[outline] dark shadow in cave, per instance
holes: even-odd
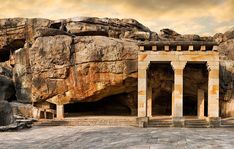
[[[129,116],[131,115],[131,108],[130,108],[120,100],[124,100],[125,94],[117,94],[119,95],[114,95],[106,97],[98,101],[92,102],[78,102],[65,105],[64,108],[65,117],[86,116]]]
[[[171,116],[172,112],[172,87],[174,80],[174,73],[172,68],[170,62],[162,62],[160,63],[156,62],[158,63],[151,63],[149,68],[149,78],[152,84],[152,115],[155,116],[165,115],[166,116]]]
[[[197,112],[198,106],[197,107],[198,102],[197,97],[197,91],[199,88],[204,90],[205,92],[204,111],[204,116],[207,116],[207,97],[208,77],[208,72],[207,68],[206,63],[194,63],[188,62],[185,67],[184,69],[183,76],[183,115],[186,116],[197,116]]]
[[[18,39],[14,40],[10,42],[5,46],[1,49],[0,50],[0,62],[4,62],[9,60],[11,52],[13,53],[14,51],[18,49],[23,48],[25,43],[25,39]]]

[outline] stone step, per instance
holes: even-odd
[[[148,127],[171,127],[172,125],[172,121],[170,120],[160,120],[156,119],[158,120],[150,120],[147,126]]]
[[[186,128],[208,128],[210,126],[208,125],[185,125]]]
[[[199,124],[197,125],[202,124],[207,124],[207,122],[185,122],[185,124]]]
[[[221,124],[224,125],[234,125],[234,120],[232,119],[228,120],[221,120]]]
[[[185,127],[190,128],[208,128],[209,126],[209,125],[206,120],[200,119],[195,119],[193,120],[185,120]]]
[[[226,128],[233,128],[234,126],[234,117],[227,117],[229,118],[225,118],[221,119],[221,126],[219,127]]]
[[[164,125],[168,125],[172,124],[171,120],[170,122],[164,122],[156,121],[152,121],[154,122],[149,122],[149,124],[155,125],[159,124]]]
[[[100,126],[138,126],[136,120],[127,120],[105,119],[65,119],[63,120],[47,120],[41,121],[34,123],[34,125],[41,126],[95,126],[93,125]]]
[[[152,125],[148,124],[147,126],[148,128],[159,127],[172,127],[172,125]]]
[[[234,128],[234,124],[224,124],[226,125],[222,124],[219,126],[222,128]]]

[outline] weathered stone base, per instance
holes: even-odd
[[[138,117],[137,120],[138,125],[140,128],[144,128],[148,125],[149,119],[148,117]]]
[[[175,127],[184,127],[184,118],[182,117],[174,117],[172,118],[173,124],[172,126]]]
[[[220,127],[221,123],[221,118],[219,117],[209,117],[208,119],[207,117],[208,124],[209,122],[209,127],[213,128],[218,127]]]

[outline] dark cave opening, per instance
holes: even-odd
[[[167,92],[163,93],[163,95],[159,96],[158,95],[155,99],[154,97],[153,104],[152,115],[154,116],[158,116],[163,115],[170,116],[172,112],[172,97],[170,92]]]
[[[174,73],[172,68],[170,62],[160,62],[162,63],[156,62],[158,63],[151,63],[150,65],[149,74],[149,78],[152,85],[152,115],[154,116],[158,116],[162,115],[169,116],[172,114],[172,88],[174,80]]]
[[[208,96],[207,98],[208,78],[208,72],[207,68],[206,63],[194,63],[188,62],[185,67],[184,69],[183,76],[183,115],[186,116],[199,116],[197,115],[198,111],[198,89],[200,89],[204,90],[204,116],[207,116],[207,104]]]
[[[3,49],[0,49],[0,62],[4,62],[9,60],[10,58],[11,53],[13,54],[15,50],[19,49],[24,47],[25,41],[25,39],[16,39],[10,42],[5,46],[4,45]]]
[[[64,107],[65,118],[66,117],[85,116],[129,116],[133,114],[132,111],[132,109],[123,101],[128,99],[127,96],[127,94],[117,94],[119,95],[114,95],[106,97],[98,101],[92,102],[79,102],[67,104]]]

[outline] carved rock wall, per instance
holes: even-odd
[[[40,104],[46,101],[57,104],[63,104],[77,102],[94,102],[113,95],[126,94],[134,94],[137,90],[137,61],[138,41],[158,40],[203,41],[210,41],[215,40],[220,42],[219,50],[221,59],[220,84],[221,101],[229,101],[233,99],[233,41],[232,31],[224,34],[218,34],[213,37],[201,37],[197,35],[181,35],[169,29],[164,29],[158,34],[149,30],[149,29],[135,20],[129,19],[87,18],[76,18],[53,21],[45,19],[26,19],[22,18],[8,19],[0,19],[0,49],[1,61],[7,61],[13,67],[12,71],[17,100],[19,102]],[[195,84],[196,78],[190,76],[190,73],[196,73],[200,78],[204,77],[200,71],[189,69],[186,78],[189,84]],[[130,96],[131,100],[124,102],[134,111],[136,107],[136,96]],[[168,83],[160,84],[160,86],[155,86],[155,89],[159,87],[163,90],[169,90]],[[231,107],[232,102],[221,102],[222,106]],[[225,115],[229,110],[223,110],[221,115]],[[15,59],[8,59],[12,52]],[[188,90],[185,94],[192,94],[193,90]],[[158,74],[163,76],[163,72]],[[193,86],[194,91],[197,88]]]

